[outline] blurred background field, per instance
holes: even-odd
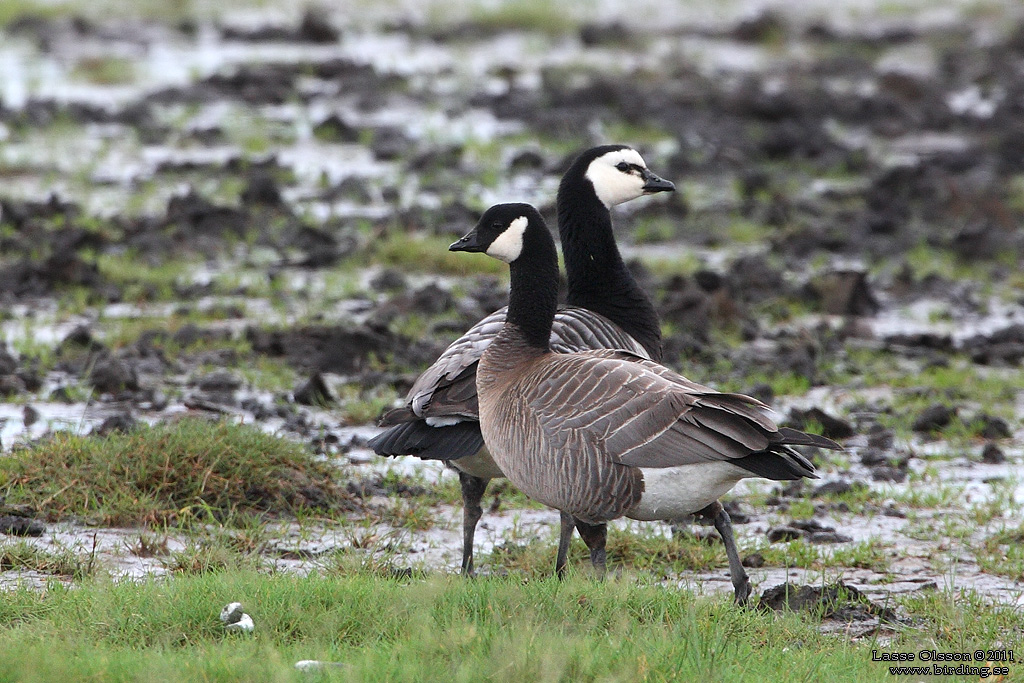
[[[812,616],[809,629],[861,639],[957,646],[1020,642],[1020,629],[1003,629],[1021,605],[1024,426],[1024,8],[1011,1],[602,2],[561,5],[539,2],[56,2],[7,0],[0,10],[0,528],[26,536],[0,535],[0,585],[38,590],[57,583],[87,586],[96,600],[117,600],[107,577],[239,575],[247,587],[278,574],[413,581],[456,570],[461,540],[455,476],[416,459],[378,460],[364,446],[376,419],[452,339],[506,300],[507,274],[499,264],[446,251],[496,201],[532,201],[553,225],[557,181],[576,153],[601,142],[631,143],[679,191],[627,203],[613,212],[620,245],[663,318],[667,363],[700,382],[756,395],[775,405],[782,422],[842,439],[847,451],[817,460],[823,479],[800,487],[745,483],[729,499],[739,543],[758,593],[788,580],[816,585],[842,580],[895,611],[895,621],[868,611],[863,624]],[[729,585],[722,548],[701,529],[622,523],[609,537],[610,562],[627,580],[681,588],[678,599],[725,610]],[[554,548],[553,515],[505,485],[487,495],[478,565],[507,600],[536,599],[496,585],[546,578]],[[636,658],[573,669],[568,658],[552,670],[627,677],[643,668]],[[985,613],[959,644],[947,639],[973,608]],[[15,610],[3,618],[12,639],[24,623],[47,629]],[[633,600],[632,588],[601,588],[602,600]],[[768,626],[751,620],[721,627],[756,634]]]

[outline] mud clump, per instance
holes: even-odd
[[[804,431],[812,424],[819,425],[822,429],[822,435],[835,440],[847,439],[856,433],[854,427],[847,421],[829,414],[819,408],[811,408],[807,410],[794,409],[790,411],[788,426]]]
[[[302,43],[328,44],[337,42],[342,34],[334,27],[328,14],[312,7],[304,13],[298,26],[292,27],[277,25],[267,25],[251,28],[226,26],[221,28],[221,35],[228,40],[261,43],[271,41],[280,41]]]
[[[295,402],[301,405],[314,406],[326,406],[336,404],[337,400],[320,373],[313,373],[308,380],[307,380],[294,390],[293,395]]]
[[[104,358],[97,361],[89,374],[89,379],[96,390],[102,393],[115,393],[126,390],[134,391],[139,389],[139,383],[137,374],[132,366],[117,358]]]
[[[84,287],[96,293],[99,300],[116,301],[121,298],[120,290],[106,281],[95,265],[87,262],[73,252],[61,252],[51,255],[41,262],[27,260],[4,267],[0,267],[0,291],[3,298],[16,300],[34,297],[50,296],[68,287]]]
[[[28,536],[33,537],[42,536],[45,532],[46,528],[45,524],[37,520],[23,517],[10,516],[0,515],[0,533],[15,536]]]
[[[139,426],[139,422],[128,412],[123,412],[107,417],[100,426],[95,429],[93,433],[98,436],[106,436],[114,432],[125,434],[131,432]]]
[[[777,611],[809,612],[825,619],[846,622],[874,619],[891,622],[899,619],[894,610],[873,603],[858,589],[840,581],[823,586],[796,585],[787,583],[770,588],[763,592],[757,604],[763,609]]]
[[[795,520],[787,524],[770,528],[766,535],[770,543],[786,542],[802,538],[813,544],[834,544],[851,542],[852,538],[844,534],[837,533],[835,527],[825,525],[813,519],[808,520]]]
[[[913,430],[918,432],[931,433],[939,432],[953,421],[957,414],[957,409],[944,404],[935,404],[922,411],[914,421],[912,425]]]
[[[303,370],[348,375],[356,374],[371,368],[371,357],[379,358],[389,354],[399,363],[418,365],[433,360],[442,349],[433,344],[421,341],[411,342],[386,330],[372,329],[355,325],[340,325],[336,326],[310,326],[288,330],[265,330],[253,327],[247,328],[245,335],[255,352],[275,357],[283,357],[292,365]]]
[[[984,447],[981,454],[981,462],[988,464],[1001,464],[1005,463],[1007,459],[1005,454],[999,446],[993,443],[989,442]]]

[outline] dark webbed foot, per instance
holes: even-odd
[[[606,572],[606,554],[607,524],[590,524],[575,519],[575,525],[582,538],[590,550],[590,559],[598,579],[604,579]]]

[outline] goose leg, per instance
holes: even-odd
[[[459,471],[459,475],[462,497],[464,505],[463,524],[463,534],[464,540],[462,564],[461,568],[463,576],[470,576],[474,575],[473,558],[474,539],[476,527],[482,515],[482,507],[481,502],[489,480],[481,478]]]
[[[731,579],[734,587],[734,596],[736,604],[741,606],[745,605],[752,589],[749,579],[741,563],[735,543],[730,517],[721,504],[717,501],[698,512],[703,516],[712,520],[716,529],[722,538],[726,551],[729,563]]]
[[[556,559],[555,573],[558,579],[563,579],[566,570],[567,560],[567,555],[570,545],[575,524],[575,520],[565,512],[560,512],[560,526],[559,541]]]
[[[606,572],[606,554],[607,524],[590,524],[575,519],[575,525],[582,538],[590,550],[590,559],[598,578],[603,579]]]

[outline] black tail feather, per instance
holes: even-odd
[[[742,458],[728,461],[766,479],[778,481],[789,481],[805,478],[814,479],[818,478],[813,464],[802,455],[787,447],[772,446],[769,450],[758,452]]]
[[[822,436],[805,433],[791,428],[783,427],[779,430],[779,443],[774,444],[767,449],[730,462],[764,478],[779,481],[789,481],[804,478],[818,478],[813,464],[801,454],[790,447],[794,445],[811,446],[833,450],[843,450],[841,444]]]
[[[802,432],[798,430],[786,427],[779,427],[779,434],[782,436],[781,443],[789,445],[800,445],[813,446],[833,450],[844,450],[842,446],[833,440],[823,436],[812,434]]]
[[[484,444],[478,421],[464,421],[448,426],[432,427],[422,420],[416,420],[391,427],[368,441],[368,445],[376,454],[389,456],[404,455],[414,455],[423,459],[449,461],[476,454]]]

